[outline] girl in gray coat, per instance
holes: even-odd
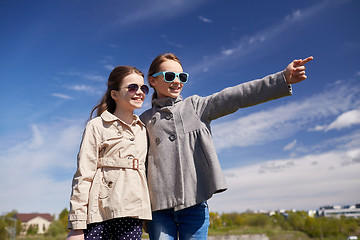
[[[180,94],[184,85],[188,80],[189,74],[185,73],[179,60],[174,54],[169,53],[159,55],[153,60],[148,73],[149,83],[155,90],[152,102],[152,108],[144,112],[140,117],[146,126],[149,140],[149,148],[147,160],[147,174],[153,219],[148,225],[150,239],[206,239],[209,225],[209,213],[206,201],[215,193],[224,192],[227,188],[212,139],[210,125],[211,121],[218,118],[234,112],[241,108],[247,107],[282,97],[291,95],[291,84],[299,82],[306,79],[304,64],[313,59],[312,57],[302,60],[295,60],[287,66],[285,70],[265,77],[265,78],[249,82],[225,89],[219,92],[206,97],[194,95],[183,100]]]

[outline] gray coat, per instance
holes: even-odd
[[[236,111],[240,108],[244,108],[282,97],[291,95],[291,88],[286,83],[283,73],[279,72],[268,76],[262,79],[252,81],[228,88],[206,97],[202,97],[195,95],[182,100],[183,97],[154,99],[152,108],[144,112],[140,117],[146,126],[149,140],[149,148],[147,162],[147,173],[152,211],[173,208],[177,210],[192,206],[208,199],[215,193],[225,191],[227,187],[220,165],[212,138],[210,125],[211,121]]]

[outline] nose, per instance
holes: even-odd
[[[176,83],[180,84],[181,82],[178,75],[177,75],[174,80],[174,83]]]
[[[135,94],[140,95],[144,94],[140,87],[139,87],[135,93]]]

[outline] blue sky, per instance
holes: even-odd
[[[2,105],[0,124],[0,179],[2,186],[0,197],[0,214],[15,209],[20,212],[41,212],[58,213],[69,205],[72,177],[76,169],[76,157],[83,129],[92,107],[96,105],[104,92],[108,75],[116,65],[133,65],[146,73],[153,58],[164,52],[173,52],[178,55],[190,77],[182,93],[183,98],[194,94],[205,96],[229,87],[283,70],[294,59],[315,56],[307,65],[308,80],[293,86],[293,96],[280,99],[237,111],[212,123],[213,135],[220,161],[229,186],[228,191],[216,195],[209,201],[210,211],[224,212],[252,210],[294,209],[309,210],[325,205],[348,205],[360,203],[360,30],[360,2],[355,0],[304,1],[298,2],[281,0],[277,1],[254,0],[250,1],[183,0],[129,1],[0,1],[0,61],[1,83],[0,94]],[[142,107],[138,114],[150,107],[150,96]]]

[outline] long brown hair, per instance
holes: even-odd
[[[171,53],[163,53],[159,55],[152,61],[152,62],[149,68],[148,74],[147,76],[149,81],[149,76],[150,77],[154,74],[160,71],[160,65],[164,62],[168,60],[172,60],[178,62],[182,67],[182,65],[179,59],[175,54]],[[157,94],[155,89],[153,88],[154,89],[154,93],[153,94],[152,99],[157,98]],[[148,84],[152,87],[150,83]]]
[[[116,66],[112,71],[109,76],[107,84],[107,90],[106,92],[101,99],[98,105],[97,105],[92,109],[89,120],[90,119],[91,119],[94,112],[95,110],[96,112],[96,116],[100,116],[103,112],[107,110],[111,113],[114,113],[116,108],[116,104],[114,100],[111,96],[111,91],[114,90],[119,90],[119,88],[124,78],[129,75],[133,73],[135,73],[143,77],[144,77],[144,75],[141,71],[134,67],[130,66]]]

